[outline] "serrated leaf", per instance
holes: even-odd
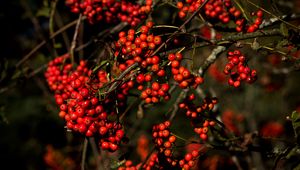
[[[50,8],[46,7],[45,7],[41,8],[41,9],[37,11],[36,16],[39,17],[49,17],[50,15]]]
[[[287,37],[289,35],[288,30],[286,26],[286,24],[282,23],[280,25],[280,30],[283,35],[283,36]]]

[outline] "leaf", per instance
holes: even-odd
[[[0,124],[9,124],[9,122],[4,112],[4,106],[1,106],[0,109]]]
[[[289,41],[287,39],[283,39],[283,40],[279,42],[276,46],[276,49],[280,49],[289,44]]]
[[[115,161],[115,160],[111,162],[112,166],[111,164],[111,169],[116,169],[124,164],[125,164],[126,160],[125,159],[121,161]]]
[[[286,26],[286,24],[282,23],[280,25],[280,30],[283,35],[283,36],[288,37],[289,35],[288,30]]]
[[[50,15],[50,8],[48,7],[44,7],[40,9],[39,9],[36,14],[37,17],[49,17]]]
[[[55,43],[54,46],[54,48],[59,49],[57,48],[62,48],[62,44],[60,43]]]
[[[297,140],[298,145],[300,142],[300,113],[296,111],[294,111],[291,116],[292,125],[294,130],[295,136]]]
[[[294,170],[300,170],[300,164],[299,164],[294,168],[292,169]]]
[[[251,43],[251,48],[256,51],[260,49],[261,47],[259,43],[258,43],[256,39],[255,38],[252,44]]]
[[[295,147],[291,149],[289,153],[287,154],[286,159],[290,159],[291,157],[296,156],[300,154],[299,151],[300,151],[298,146],[295,146]]]

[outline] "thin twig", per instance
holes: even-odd
[[[44,40],[41,42],[26,55],[16,64],[16,67],[19,67],[20,66],[31,57],[32,57],[33,54],[37,52],[40,48],[44,46],[47,42],[48,41]],[[68,29],[73,26],[77,23],[77,20],[76,20],[74,21],[73,21],[63,27],[57,31],[51,36],[50,37],[49,39],[53,39],[55,37]],[[86,17],[82,17],[82,20],[86,19]]]
[[[51,37],[54,33],[54,18],[56,10],[56,7],[58,0],[54,0],[51,5],[51,8],[49,22],[49,31]]]
[[[94,137],[90,137],[89,140],[92,150],[93,153],[96,161],[96,167],[97,167],[96,169],[98,170],[105,169],[104,166],[103,160],[101,158],[101,163],[99,157],[100,157],[97,146],[95,140],[95,138]]]
[[[48,35],[52,36],[54,33],[54,18],[56,10],[56,8],[58,0],[53,0],[55,1],[51,2],[51,8],[49,22],[49,32],[50,34]],[[56,50],[56,42],[54,37],[52,40],[52,42],[54,51],[54,55],[57,56],[58,54]]]
[[[294,25],[289,23],[290,22],[284,21],[284,20],[277,16],[265,9],[252,2],[249,0],[247,0],[247,2],[256,7],[257,8],[258,8],[270,15],[276,18],[287,25],[288,25],[296,29],[300,30],[300,28]]]
[[[186,25],[187,24],[198,14],[203,7],[208,1],[209,0],[206,0],[206,1],[202,3],[200,7],[187,19],[179,28],[178,26],[178,29],[170,35],[168,39],[157,48],[151,55],[152,56],[153,56],[157,53],[166,45],[167,45],[168,42],[171,41],[174,36],[183,29]]]
[[[64,25],[64,24],[59,13],[59,11],[56,11],[55,16],[55,22],[58,27],[58,28],[62,28]],[[66,49],[70,49],[70,41],[68,36],[66,32],[62,32],[62,37],[64,41],[66,48]]]
[[[86,137],[84,140],[82,152],[81,166],[81,170],[85,170],[85,163],[87,152],[88,140]]]
[[[70,53],[70,57],[72,65],[74,65],[74,50],[76,46],[76,43],[79,31],[80,24],[81,22],[82,14],[80,14],[76,24],[75,31],[73,37],[72,43],[71,44]]]

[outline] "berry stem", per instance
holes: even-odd
[[[241,4],[237,1],[239,0],[233,0],[234,2],[238,7],[241,11],[243,15],[247,21],[251,21],[245,11]]]
[[[172,40],[173,37],[185,27],[185,25],[189,23],[200,11],[207,3],[210,0],[206,0],[206,1],[202,3],[200,7],[187,19],[176,31],[171,34],[169,38],[156,49],[151,55],[152,56],[153,56],[161,50],[168,42]]]
[[[175,136],[175,137],[184,141],[187,142],[188,140],[175,134],[171,132],[171,135]]]

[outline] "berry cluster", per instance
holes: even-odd
[[[144,69],[148,69],[154,72],[158,72],[160,69],[159,64],[161,59],[157,56],[153,56],[152,58],[151,54],[155,48],[156,46],[161,44],[161,37],[159,36],[154,36],[150,31],[150,30],[153,26],[153,22],[147,22],[146,25],[141,26],[140,30],[140,34],[138,34],[135,30],[131,29],[127,31],[127,33],[123,31],[119,33],[119,38],[117,42],[115,44],[116,49],[115,50],[115,56],[118,57],[119,65],[120,70],[123,71],[128,67],[136,62]]]
[[[248,83],[253,83],[257,78],[257,74],[256,70],[252,70],[247,66],[247,62],[245,56],[239,50],[236,50],[228,52],[227,57],[228,61],[229,61],[226,65],[224,69],[224,73],[227,75],[230,75],[230,77],[228,81],[228,84],[237,88],[238,87],[240,86],[241,82],[241,81],[245,81]]]
[[[126,22],[133,26],[137,26],[137,24],[141,22],[141,20],[145,19],[147,14],[151,11],[152,0],[146,0],[145,5],[140,5],[134,1],[123,0],[119,1],[113,0],[66,0],[66,4],[70,7],[73,13],[81,13],[86,16],[90,23],[94,23],[103,20],[108,23],[115,23],[119,21]]]
[[[178,169],[182,168],[188,170],[192,168],[195,164],[195,162],[199,154],[199,151],[194,149],[189,153],[186,154],[183,159],[177,159],[173,154],[175,146],[176,136],[172,135],[170,131],[171,122],[169,121],[165,121],[165,122],[158,124],[154,125],[152,130],[152,134],[153,140],[155,144],[156,149],[158,152],[152,154],[147,162],[141,167],[142,164],[140,163],[136,165],[133,165],[132,161],[128,160],[126,161],[124,166],[119,167],[118,170],[141,169],[139,168],[149,170],[153,168],[154,166],[158,168],[159,169]]]
[[[179,104],[179,108],[187,110],[186,111],[186,116],[188,116],[192,121],[194,125],[194,129],[195,133],[199,134],[200,138],[205,141],[206,141],[208,137],[207,134],[209,129],[207,128],[210,126],[214,126],[215,124],[215,122],[214,121],[204,120],[203,115],[204,114],[209,113],[213,109],[215,104],[217,104],[217,99],[215,98],[205,98],[203,102],[200,106],[195,105],[193,102],[194,98],[195,100],[195,96],[194,94],[190,94],[182,103]]]
[[[68,55],[64,55],[64,56],[56,58],[52,61],[49,62],[47,70],[45,74],[48,84],[51,90],[55,91],[55,100],[60,109],[59,116],[65,120],[68,129],[83,134],[88,137],[99,135],[100,139],[99,145],[104,149],[107,149],[111,151],[116,151],[124,136],[124,132],[121,124],[109,117],[116,115],[116,111],[112,107],[110,108],[104,107],[108,105],[113,106],[117,100],[120,106],[125,104],[126,100],[125,96],[128,87],[123,85],[119,91],[116,98],[106,98],[100,101],[97,97],[98,91],[108,81],[106,72],[99,70],[94,74],[92,70],[88,69],[86,61],[80,61],[80,64],[73,70],[72,64],[68,64]]]
[[[193,75],[188,69],[183,66],[179,65],[181,64],[182,57],[183,58],[181,53],[178,53],[174,54],[172,53],[168,55],[168,59],[170,62],[171,68],[172,66],[171,71],[173,75],[174,80],[179,84],[179,87],[184,89],[190,87],[190,86],[196,88],[198,85],[203,83],[203,79],[202,77]]]
[[[133,164],[131,160],[127,160],[125,163],[125,166],[122,166],[117,169],[120,170],[136,170],[140,169],[151,170],[154,166],[154,165],[158,164],[158,155],[157,153],[153,153],[148,160],[143,166],[141,169],[141,167],[142,163],[137,164],[136,166],[134,165]]]
[[[153,126],[152,135],[155,145],[158,150],[158,154],[161,159],[159,160],[160,165],[165,164],[164,166],[176,167],[180,167],[188,170],[188,169],[192,168],[195,164],[195,160],[198,156],[200,151],[194,150],[190,153],[187,153],[184,158],[179,161],[174,157],[173,153],[174,145],[175,147],[176,136],[172,135],[169,128],[170,128],[170,121],[166,121],[164,122]]]
[[[170,129],[171,122],[170,121],[166,121],[164,122],[153,126],[152,133],[153,140],[155,144],[155,146],[158,151],[159,157],[161,158],[159,163],[162,164],[167,164],[163,166],[169,166],[174,167],[178,166],[178,160],[174,158],[173,152],[173,148],[175,144],[176,138],[175,136],[171,134]]]
[[[162,153],[167,157],[171,157],[172,155],[171,149],[174,144],[175,140],[176,142],[176,137],[170,134],[170,129],[169,129],[171,124],[170,121],[166,121],[163,123],[161,123],[157,125],[154,125],[152,131],[152,137],[153,137],[156,148],[158,148],[159,152]]]
[[[115,43],[116,49],[115,55],[118,61],[118,66],[121,71],[123,71],[133,64],[137,62],[140,67],[140,73],[136,76],[135,81],[137,85],[137,89],[141,91],[141,98],[147,103],[157,103],[161,99],[167,100],[171,97],[168,92],[170,87],[168,83],[161,83],[158,81],[154,81],[154,79],[162,78],[166,76],[164,68],[165,64],[158,55],[151,56],[151,55],[156,47],[161,44],[161,37],[153,35],[150,30],[153,26],[153,22],[147,22],[146,25],[142,25],[138,33],[131,29],[127,32],[119,32],[119,40]],[[146,83],[149,86],[145,86]]]
[[[239,10],[232,4],[231,0],[210,0],[204,7],[204,11],[201,13],[207,18],[211,20],[209,21],[216,22],[221,22],[225,24],[229,23],[231,20],[235,22],[236,26],[236,30],[239,32],[253,32],[257,30],[262,22],[263,11],[259,10],[255,13],[250,14],[253,16],[256,15],[257,17],[254,22],[253,24],[247,24],[247,23],[246,19],[242,16],[242,12]],[[188,0],[184,2],[179,2],[178,1],[177,6],[180,11],[179,12],[179,17],[184,19],[187,15],[187,13],[192,13],[196,11],[205,1],[206,0]]]
[[[185,170],[188,170],[195,166],[195,161],[199,155],[199,151],[195,150],[194,149],[191,153],[187,153],[184,157],[184,159],[180,160],[179,163],[180,167]]]
[[[256,11],[258,12],[253,12],[252,11],[251,16],[256,16],[256,17],[253,23],[247,25],[245,18],[241,17],[235,21],[236,26],[237,24],[236,31],[240,32],[245,31],[249,33],[254,32],[257,30],[258,30],[259,26],[262,24],[263,16],[263,12],[260,10]],[[238,10],[234,7],[233,6],[230,10],[234,12],[238,11],[240,10]]]
[[[160,36],[156,36],[151,32],[153,27],[153,22],[147,22],[146,25],[141,26],[138,33],[131,29],[126,32],[120,32],[118,41],[115,44],[115,55],[117,59],[119,68],[122,72],[135,63],[137,63],[139,67],[139,74],[135,77],[135,82],[133,82],[137,84],[137,89],[141,91],[141,98],[144,99],[145,103],[157,103],[162,99],[167,100],[170,98],[169,89],[169,84],[165,82],[168,77],[167,73],[167,69],[171,71],[174,79],[179,85],[179,87],[184,88],[192,87],[196,88],[199,84],[203,83],[203,78],[199,76],[194,75],[185,67],[181,66],[181,62],[183,58],[182,53],[169,54],[167,60],[157,55],[153,55],[155,48],[159,45],[161,45],[162,41]]]
[[[169,84],[165,83],[164,84],[160,84],[157,82],[153,82],[151,86],[151,88],[147,88],[141,92],[141,98],[144,99],[145,103],[157,103],[159,102],[159,98],[164,98],[164,100],[169,100],[170,96],[168,92],[169,88]]]

